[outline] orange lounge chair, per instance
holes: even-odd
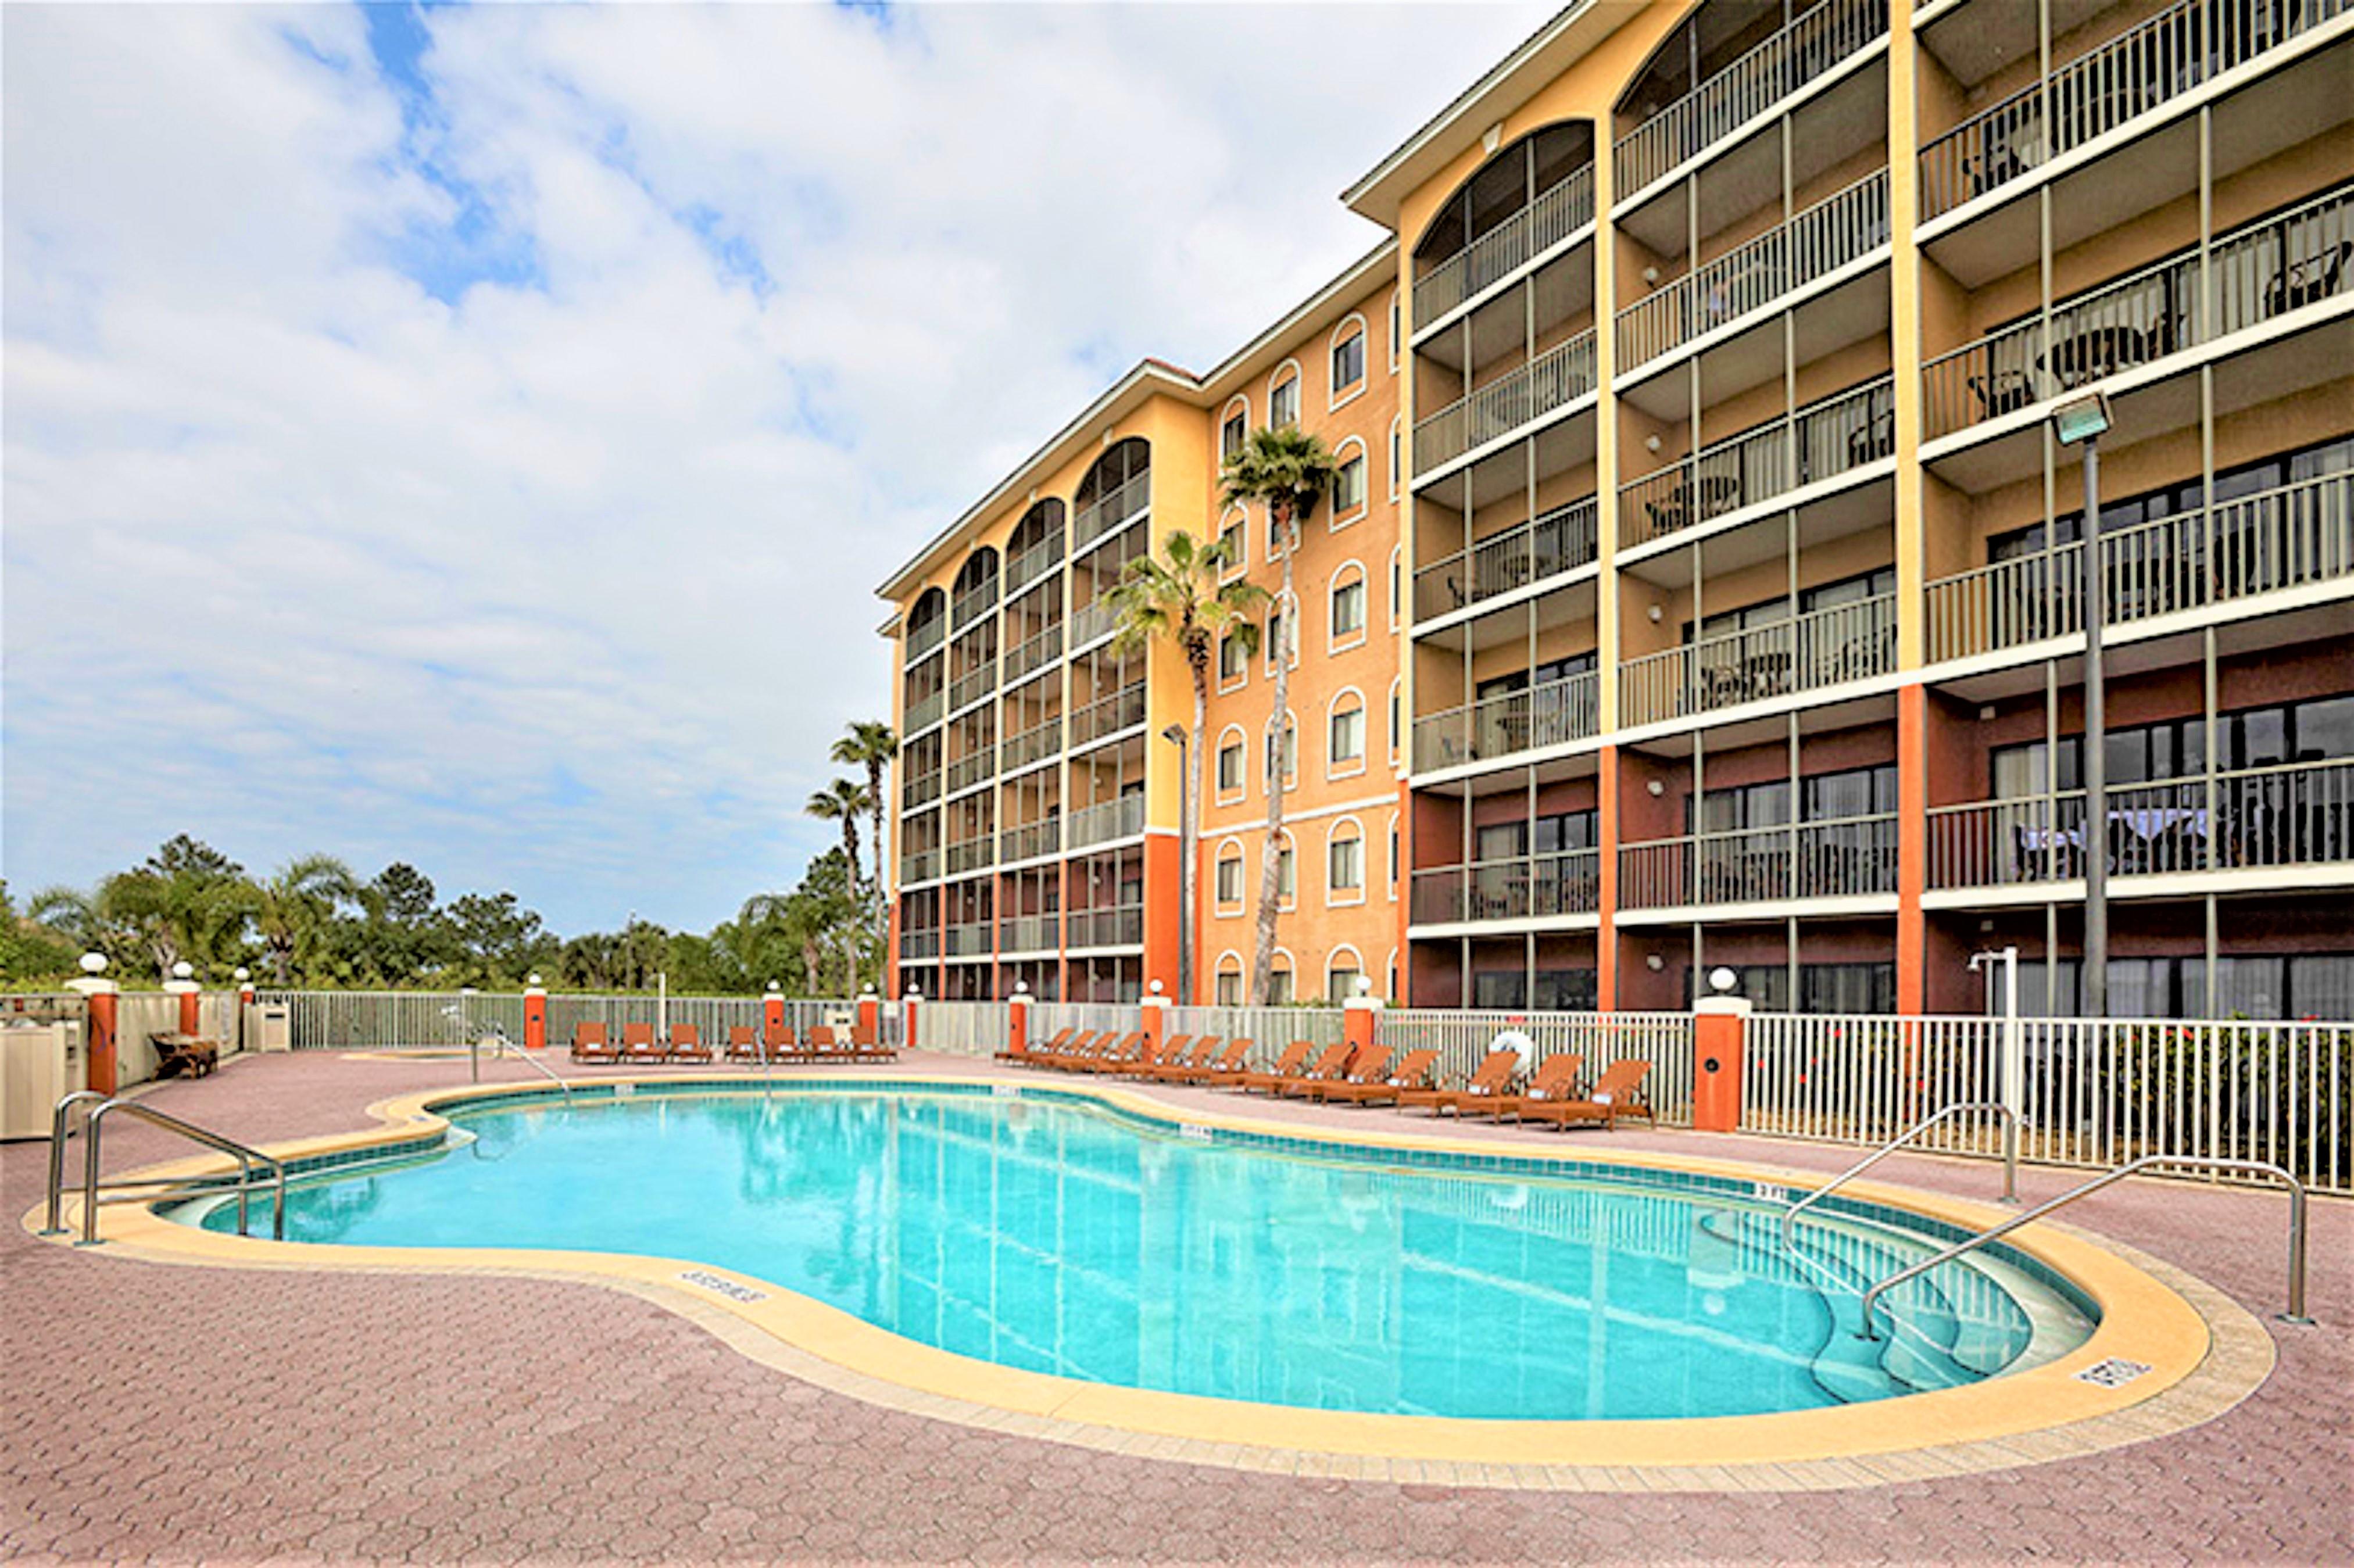
[[[1549,1121],[1565,1128],[1574,1123],[1600,1122],[1607,1130],[1615,1128],[1617,1120],[1636,1114],[1656,1126],[1655,1114],[1641,1086],[1651,1064],[1638,1059],[1620,1059],[1607,1067],[1586,1097],[1529,1105],[1522,1113],[1523,1122]]]
[[[801,1059],[818,1063],[846,1062],[854,1058],[854,1047],[842,1032],[827,1025],[814,1025],[808,1032],[801,1053]]]
[[[1104,1070],[1115,1075],[1140,1077],[1149,1076],[1164,1065],[1184,1059],[1194,1038],[1188,1034],[1177,1034],[1159,1043],[1148,1042],[1136,1057],[1112,1065]]]
[[[586,1063],[616,1063],[620,1056],[609,1041],[605,1024],[594,1022],[583,1022],[576,1024],[570,1052],[572,1061]]]
[[[1075,1054],[1055,1065],[1067,1070],[1090,1073],[1100,1071],[1109,1063],[1125,1058],[1140,1049],[1145,1038],[1141,1031],[1118,1036],[1108,1032],[1098,1036],[1093,1045],[1086,1052]]]
[[[1042,1055],[1050,1055],[1066,1044],[1073,1034],[1075,1030],[1066,1027],[1043,1044],[1034,1046],[1025,1044],[1018,1048],[1012,1046],[993,1054],[993,1060],[1021,1065]]]
[[[1451,1107],[1459,1113],[1462,1102],[1504,1093],[1520,1068],[1521,1055],[1513,1050],[1491,1051],[1477,1068],[1465,1087],[1456,1090],[1434,1088],[1408,1091],[1399,1097],[1400,1109],[1426,1106],[1434,1118]]]
[[[674,1062],[697,1062],[708,1065],[714,1061],[714,1051],[701,1038],[698,1026],[682,1023],[672,1027],[668,1053],[669,1059]]]
[[[1386,1076],[1362,1082],[1351,1082],[1324,1086],[1320,1097],[1328,1103],[1376,1104],[1385,1100],[1395,1101],[1406,1092],[1427,1085],[1440,1055],[1437,1050],[1422,1049],[1410,1052],[1397,1063]]]
[[[750,1025],[729,1025],[725,1058],[730,1062],[746,1061],[758,1062],[763,1058],[756,1029]]]
[[[1190,1067],[1173,1081],[1196,1086],[1235,1081],[1246,1071],[1249,1054],[1255,1047],[1255,1041],[1248,1037],[1236,1037],[1229,1042],[1223,1051],[1215,1053],[1214,1061]]]
[[[1018,1061],[1018,1065],[1034,1068],[1052,1067],[1073,1054],[1085,1048],[1096,1036],[1093,1031],[1076,1030],[1058,1034],[1053,1043],[1044,1046],[1034,1046]]]
[[[1188,1075],[1195,1072],[1214,1070],[1223,1044],[1218,1037],[1212,1035],[1201,1036],[1190,1056],[1180,1057],[1172,1053],[1164,1053],[1162,1060],[1151,1069],[1141,1075],[1154,1082],[1185,1082]]]
[[[1310,1099],[1323,1099],[1333,1090],[1382,1082],[1394,1052],[1390,1048],[1371,1044],[1359,1049],[1346,1064],[1341,1075],[1335,1079],[1313,1081],[1300,1091]]]
[[[769,1063],[791,1063],[807,1059],[794,1030],[789,1024],[763,1028],[763,1046]]]
[[[1507,1115],[1520,1118],[1528,1105],[1556,1102],[1575,1097],[1575,1089],[1583,1069],[1583,1057],[1575,1054],[1559,1054],[1544,1058],[1522,1090],[1485,1097],[1458,1108],[1458,1115],[1477,1115],[1500,1120]]]
[[[1102,1049],[1112,1037],[1109,1033],[1083,1030],[1076,1033],[1059,1050],[1037,1054],[1031,1065],[1052,1069],[1066,1069],[1073,1062],[1089,1057]]]
[[[853,1060],[862,1062],[888,1062],[896,1060],[896,1049],[881,1043],[878,1027],[861,1023],[854,1026],[849,1038],[849,1050]]]
[[[1278,1098],[1307,1094],[1307,1086],[1321,1080],[1345,1077],[1349,1064],[1355,1054],[1356,1047],[1345,1042],[1323,1050],[1310,1065],[1278,1079],[1270,1088]]]
[[[1231,1086],[1248,1092],[1257,1087],[1271,1093],[1286,1078],[1297,1074],[1316,1048],[1313,1042],[1296,1041],[1286,1049],[1271,1069],[1264,1071],[1240,1071],[1230,1074],[1221,1073],[1208,1081],[1219,1086]]]
[[[655,1039],[653,1026],[650,1023],[630,1023],[623,1026],[622,1054],[625,1060],[634,1063],[661,1063],[668,1058],[667,1049]]]

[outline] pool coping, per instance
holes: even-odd
[[[1118,1387],[1000,1366],[923,1345],[756,1277],[692,1260],[530,1249],[411,1248],[278,1242],[205,1232],[134,1203],[101,1212],[108,1253],[145,1261],[217,1266],[523,1277],[600,1285],[663,1304],[765,1365],[868,1403],[968,1425],[1116,1452],[1254,1470],[1430,1484],[1575,1490],[1788,1490],[1891,1483],[2014,1467],[2088,1454],[2176,1432],[2220,1415],[2260,1385],[2274,1362],[2271,1336],[2253,1315],[2194,1276],[2114,1242],[2045,1221],[2008,1237],[2013,1249],[2069,1280],[2101,1313],[2090,1340],[2048,1364],[1964,1387],[1861,1404],[1758,1415],[1595,1421],[1486,1420],[1323,1411]],[[1759,1164],[1617,1149],[1516,1151],[1415,1133],[1331,1129],[1176,1108],[1109,1085],[893,1072],[888,1077],[820,1072],[601,1077],[588,1089],[600,1100],[648,1089],[663,1097],[760,1087],[991,1094],[1098,1104],[1129,1118],[1249,1143],[1455,1157],[1478,1165],[1533,1168],[1564,1176],[1631,1168],[1808,1190],[1823,1178]],[[438,1147],[451,1123],[439,1111],[479,1102],[554,1102],[559,1089],[514,1083],[405,1093],[369,1105],[376,1128],[270,1143],[270,1153],[319,1169]],[[1859,1201],[1975,1230],[2008,1217],[2007,1211],[1876,1182],[1846,1187]],[[154,1180],[219,1171],[224,1161],[207,1156],[141,1168]],[[2077,1375],[2115,1360],[2148,1369],[2113,1387]]]

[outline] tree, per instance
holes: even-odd
[[[1278,600],[1279,641],[1272,652],[1275,672],[1272,705],[1266,734],[1266,796],[1267,804],[1252,978],[1253,1005],[1266,1006],[1270,999],[1278,906],[1283,799],[1282,774],[1288,690],[1288,664],[1299,637],[1293,561],[1299,546],[1299,529],[1331,489],[1338,471],[1333,455],[1320,438],[1288,425],[1253,431],[1225,462],[1220,478],[1224,502],[1230,505],[1264,504],[1274,534],[1284,541],[1280,594]]]
[[[871,839],[877,915],[881,913],[880,893],[885,881],[885,770],[899,753],[899,739],[888,724],[878,721],[856,721],[847,726],[847,733],[832,745],[831,760],[845,767],[863,767],[866,774],[868,804],[871,816]]]
[[[847,779],[836,779],[825,789],[811,795],[805,808],[808,814],[818,819],[839,822],[843,835],[843,844],[854,895],[862,883],[859,866],[858,836],[859,817],[870,808],[866,789]]]
[[[314,854],[292,860],[274,876],[257,885],[254,919],[277,985],[282,989],[293,984],[299,955],[323,942],[339,909],[358,898],[358,885],[346,864],[332,856]]]
[[[451,901],[441,918],[454,950],[458,983],[480,986],[510,985],[520,981],[532,969],[544,938],[541,916],[535,911],[521,906],[514,894],[504,891],[494,895],[465,895]]]
[[[1188,533],[1178,529],[1164,540],[1162,557],[1145,556],[1131,560],[1109,596],[1117,618],[1116,646],[1128,652],[1164,639],[1174,643],[1189,670],[1193,700],[1190,746],[1187,752],[1181,840],[1182,925],[1178,990],[1180,1005],[1194,1005],[1194,955],[1198,873],[1196,840],[1199,829],[1207,709],[1213,657],[1220,636],[1235,637],[1247,658],[1257,648],[1259,635],[1253,616],[1267,599],[1265,590],[1245,581],[1219,582],[1232,558],[1223,542],[1203,545]]]
[[[0,981],[17,983],[52,982],[74,975],[80,953],[85,950],[48,924],[19,914],[9,893],[5,879],[0,879]]]
[[[175,965],[185,959],[203,968],[218,968],[234,959],[243,946],[246,929],[259,905],[259,895],[238,863],[185,833],[169,840],[141,865],[105,878],[97,890],[92,907],[111,948],[127,948],[153,964],[160,980],[170,980]]]

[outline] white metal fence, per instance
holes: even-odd
[[[1304,1040],[1321,1047],[1338,1044],[1345,1037],[1345,1011],[1338,1008],[1287,1007],[1229,1007],[1172,1008],[1168,1024],[1171,1034],[1208,1035],[1228,1042],[1238,1038],[1253,1041],[1253,1049],[1247,1060],[1254,1068],[1272,1065],[1293,1042]]]
[[[1381,1014],[1378,1038],[1402,1054],[1413,1049],[1435,1049],[1441,1053],[1437,1073],[1443,1083],[1458,1084],[1466,1081],[1502,1033],[1514,1030],[1536,1041],[1538,1057],[1567,1053],[1583,1056],[1589,1077],[1619,1059],[1639,1059],[1651,1064],[1644,1090],[1664,1123],[1688,1121],[1692,1081],[1692,1017],[1684,1012],[1524,1012],[1401,1009]]]
[[[256,1001],[288,1008],[291,1046],[295,1050],[408,1050],[456,1048],[493,1028],[520,1042],[524,1035],[524,997],[516,993],[262,991]],[[681,1023],[695,1028],[706,1042],[724,1044],[730,1026],[760,1027],[764,1014],[763,997],[549,995],[546,999],[546,1039],[551,1045],[568,1045],[582,1022],[600,1023],[614,1039],[627,1024],[644,1023],[663,1033]],[[784,1022],[799,1033],[855,1011],[854,1001],[787,998]],[[885,1035],[891,1038],[896,1008],[883,1008]]]
[[[920,1001],[916,1006],[913,1047],[949,1054],[986,1057],[1006,1047],[1010,1035],[1010,1007],[1004,1002]]]

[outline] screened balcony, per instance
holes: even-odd
[[[973,837],[951,842],[947,846],[945,859],[946,874],[951,877],[987,868],[994,863],[996,857],[996,840],[993,832],[985,832]]]
[[[1097,743],[1104,738],[1142,725],[1145,717],[1145,686],[1140,681],[1107,697],[1079,708],[1070,715],[1070,746],[1075,750]]]
[[[1476,761],[1485,762],[1592,737],[1598,733],[1598,675],[1588,671],[1542,685],[1498,694],[1467,705],[1416,718],[1414,727],[1414,770],[1426,773]]]
[[[1416,279],[1413,288],[1413,319],[1419,333],[1500,280],[1554,249],[1595,221],[1591,165],[1575,168],[1556,184]]]
[[[1594,563],[1597,557],[1597,507],[1594,497],[1553,508],[1534,519],[1475,542],[1471,546],[1417,569],[1415,578],[1415,613],[1416,620],[1429,620],[1457,611]]]
[[[1076,850],[1140,834],[1143,832],[1143,795],[1134,794],[1097,804],[1082,807],[1070,813],[1066,825],[1066,843],[1070,850]]]
[[[1634,658],[1619,665],[1618,724],[1631,727],[1731,708],[1886,674],[1894,669],[1897,617],[1893,592],[1838,604]]]
[[[1524,366],[1479,387],[1415,424],[1413,465],[1417,478],[1467,453],[1506,437],[1596,392],[1595,336],[1587,330],[1542,354]]]
[[[1618,494],[1622,546],[1638,545],[1663,538],[1886,458],[1893,453],[1893,379],[1883,377],[1838,393],[1621,485]]]
[[[1714,905],[1745,905],[1819,898],[1849,898],[1896,892],[1898,820],[1893,812],[1833,821],[1792,823],[1626,844],[1620,848],[1618,902],[1625,909],[1658,909]]]
[[[1586,849],[1416,871],[1412,883],[1410,920],[1416,925],[1522,920],[1595,913],[1599,907],[1599,851]]]

